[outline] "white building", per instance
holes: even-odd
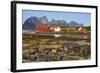
[[[57,32],[61,31],[61,28],[59,26],[55,28],[54,31]]]

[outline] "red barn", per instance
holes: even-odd
[[[41,24],[43,25],[37,25],[35,31],[38,32],[45,32],[49,31],[49,29],[48,25]]]

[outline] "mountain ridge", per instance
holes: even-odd
[[[24,24],[23,25],[23,29],[34,29],[37,25],[42,24],[47,24],[49,26],[53,26],[51,25],[58,26],[71,27],[75,28],[78,27],[84,27],[84,24],[79,23],[75,21],[70,21],[69,23],[64,20],[58,20],[52,19],[50,22],[46,16],[44,16],[37,18],[36,16],[32,16],[34,17],[31,17],[25,20]]]

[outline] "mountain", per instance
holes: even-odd
[[[24,24],[23,25],[23,29],[30,29],[31,30],[35,28],[37,26],[35,25],[44,24],[49,24],[49,22],[46,16],[44,16],[39,18],[35,17],[31,17],[25,20]]]
[[[40,25],[45,24],[49,25],[47,26],[53,26],[51,25],[57,26],[70,27],[84,27],[84,25],[74,21],[72,21],[69,23],[68,23],[64,20],[57,20],[53,19],[50,21],[49,22],[46,16],[44,16],[39,18],[35,17],[31,17],[25,20],[24,24],[23,25],[23,29],[28,29],[33,30],[37,25],[42,24]]]
[[[48,24],[49,22],[46,16],[44,16],[39,18],[38,18],[41,23],[44,24]]]
[[[50,26],[57,26],[57,21],[54,19],[52,19],[50,23]]]
[[[62,26],[69,27],[69,24],[64,20],[58,20],[57,23],[58,21],[58,26]]]
[[[84,27],[84,25],[76,22],[74,21],[72,21],[69,23],[69,27]]]
[[[69,26],[67,22],[63,20],[58,20],[52,19],[50,23],[52,24],[50,25],[62,26],[68,27]]]
[[[31,17],[27,19],[26,19],[23,25],[23,29],[30,29],[31,30],[35,28],[37,24],[40,24],[41,23],[38,19],[37,17]]]

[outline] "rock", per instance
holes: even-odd
[[[42,53],[43,52],[43,48],[38,48],[38,53]]]
[[[43,60],[46,61],[50,61],[51,59],[51,55],[50,54],[46,54],[43,56]]]
[[[64,50],[66,53],[68,50],[68,48],[65,47]]]
[[[57,52],[56,49],[52,49],[51,51],[52,53],[56,53]]]
[[[30,49],[29,52],[31,54],[33,54],[37,51],[34,49]]]
[[[29,50],[24,50],[23,53],[23,59],[28,59],[30,55],[29,52]]]
[[[30,60],[26,60],[25,63],[30,63],[31,61]]]
[[[31,61],[36,61],[36,56],[35,55],[31,55],[30,58]]]
[[[30,56],[30,54],[28,53],[24,53],[23,55],[23,59],[28,59]]]
[[[60,47],[57,49],[59,52],[63,51],[63,49],[64,48]]]

